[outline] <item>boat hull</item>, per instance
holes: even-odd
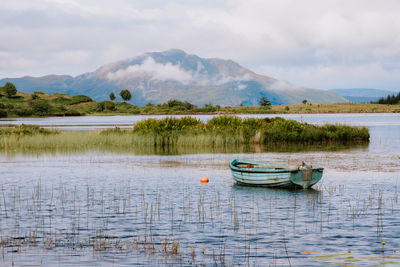
[[[308,188],[314,185],[322,178],[323,168],[292,168],[282,165],[263,162],[249,161],[240,161],[236,159],[231,162],[230,166],[233,178],[238,184],[254,186],[273,187],[294,187],[298,186],[304,188]]]

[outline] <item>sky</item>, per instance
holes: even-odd
[[[340,88],[373,88],[400,91],[400,1],[396,0],[245,0],[83,0],[0,0],[0,78],[57,74],[77,75],[95,70],[104,64],[137,56],[147,52],[181,49],[188,53],[207,58],[231,59],[257,73],[290,82],[296,85],[321,89]]]

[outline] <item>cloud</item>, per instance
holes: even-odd
[[[205,69],[204,65],[199,62],[198,61],[196,70],[185,70],[180,64],[162,63],[157,62],[151,57],[147,57],[139,64],[131,65],[123,69],[119,69],[116,71],[108,71],[111,69],[116,67],[112,64],[107,66],[101,73],[106,76],[106,78],[112,81],[126,81],[131,79],[135,79],[139,77],[148,77],[152,80],[157,81],[163,81],[174,80],[186,85],[190,83],[196,83],[204,86],[211,85],[221,85],[227,83],[244,81],[249,80],[252,78],[250,74],[246,73],[241,75],[235,76],[225,73],[221,73],[217,76],[201,74],[201,71]],[[238,89],[244,89],[244,87],[239,85]]]
[[[124,69],[117,70],[116,72],[111,72],[106,75],[109,80],[124,80],[142,75],[150,75],[153,80],[165,81],[166,80],[175,80],[180,82],[186,84],[194,80],[193,74],[182,69],[178,63],[178,65],[174,65],[170,63],[163,64],[155,62],[154,58],[148,57],[139,65],[132,65]]]
[[[395,76],[400,68],[400,15],[400,2],[396,0],[352,0],[306,0],[302,1],[290,0],[273,1],[251,0],[246,1],[232,0],[195,0],[191,1],[177,0],[170,1],[152,0],[147,1],[105,0],[1,0],[0,5],[0,28],[3,40],[0,44],[0,78],[8,76],[43,75],[51,73],[76,75],[93,70],[104,64],[148,52],[179,48],[202,57],[215,57],[231,59],[259,73],[306,86],[327,87],[345,86],[343,80],[356,86],[366,83],[395,88],[400,80]],[[372,65],[378,71],[376,75],[363,75]],[[183,75],[180,79],[185,80],[188,76]],[[324,80],[316,75],[323,75]],[[346,72],[340,69],[351,70]]]

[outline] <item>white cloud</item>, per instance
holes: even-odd
[[[155,62],[153,58],[148,57],[139,65],[131,65],[125,69],[121,69],[115,72],[108,73],[107,78],[110,80],[122,80],[141,75],[150,75],[153,80],[158,80],[162,81],[169,80],[175,80],[180,82],[184,84],[188,83],[194,79],[193,74],[184,70],[178,65],[174,65],[170,63],[163,64]]]
[[[345,86],[344,81],[354,86],[367,84],[396,87],[399,80],[395,75],[400,68],[400,2],[396,0],[323,0],[279,0],[250,0],[246,1],[232,0],[175,0],[171,1],[151,0],[147,1],[127,0],[1,0],[0,5],[0,29],[3,40],[0,44],[0,78],[8,76],[41,75],[51,73],[75,75],[93,70],[106,63],[135,56],[147,52],[178,48],[203,57],[218,57],[233,60],[259,73],[307,86],[322,87],[332,87]],[[363,75],[372,65],[379,71],[371,76]],[[177,77],[183,73],[176,72]]]
[[[197,83],[204,86],[209,85],[220,85],[231,82],[236,82],[245,81],[251,79],[251,75],[247,73],[237,76],[232,76],[222,73],[221,75],[215,76],[200,73],[205,67],[199,62],[195,71],[188,71],[182,68],[180,64],[162,63],[157,62],[151,57],[146,57],[141,64],[131,65],[125,68],[113,72],[109,70],[116,66],[112,64],[102,70],[102,74],[107,76],[105,77],[112,81],[125,81],[143,76],[149,77],[153,80],[162,81],[172,80],[180,82],[184,84],[193,83]],[[244,88],[239,86],[239,90]]]

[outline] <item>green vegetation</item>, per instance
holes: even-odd
[[[400,91],[397,95],[393,94],[394,95],[389,95],[385,98],[381,98],[376,102],[372,102],[370,103],[377,104],[386,104],[390,105],[399,104],[400,102]]]
[[[96,103],[89,97],[84,95],[70,96],[67,94],[58,94],[48,95],[41,91],[36,91],[32,94],[26,94],[18,92],[14,85],[11,83],[6,83],[6,85],[1,88],[0,92],[5,93],[0,95],[0,117],[15,116],[70,116],[85,115],[85,109],[79,107],[79,104]]]
[[[125,101],[123,102],[129,101],[132,97],[132,96],[129,90],[125,89],[125,90],[120,91],[120,95],[123,100]]]
[[[136,123],[133,130],[123,130],[117,128],[93,132],[62,132],[54,130],[43,129],[36,126],[28,126],[24,125],[8,128],[0,128],[0,150],[7,153],[11,151],[34,151],[53,150],[58,151],[107,150],[121,150],[128,151],[140,148],[151,153],[169,152],[179,148],[189,149],[192,153],[200,149],[223,152],[230,151],[251,151],[263,149],[268,151],[285,150],[295,151],[300,148],[308,150],[307,146],[313,147],[320,146],[329,146],[333,149],[344,145],[365,144],[369,142],[369,133],[366,127],[361,128],[342,125],[331,125],[317,126],[281,118],[267,119],[259,119],[251,118],[243,119],[233,116],[218,116],[205,123],[193,117],[174,118],[170,117],[161,120],[153,119],[144,120]],[[295,149],[287,146],[296,145]]]
[[[17,91],[17,88],[14,86],[15,85],[9,82],[8,82],[1,88],[1,92],[2,90],[8,98],[10,98],[16,95]]]
[[[259,106],[222,107],[218,105],[207,104],[201,107],[199,107],[187,101],[172,99],[164,103],[158,104],[148,103],[144,106],[136,106],[125,102],[133,97],[128,90],[123,90],[119,93],[125,96],[124,102],[115,102],[115,93],[110,93],[110,100],[98,102],[93,101],[90,97],[83,95],[71,96],[67,94],[55,93],[51,95],[45,93],[41,91],[36,91],[32,94],[28,94],[17,92],[16,95],[12,95],[13,85],[9,83],[0,88],[0,117],[39,116],[66,116],[95,115],[150,114],[243,114],[311,113],[368,113],[391,112],[400,112],[400,105],[365,104],[347,103],[323,104],[312,104],[286,105],[288,106],[279,105],[271,106],[269,100],[265,97],[261,97]],[[10,95],[6,94],[5,88],[12,88],[9,90]]]
[[[233,116],[219,116],[211,119],[208,123],[204,123],[192,117],[174,118],[167,118],[160,120],[150,119],[139,122],[134,127],[133,132],[141,136],[141,142],[151,145],[159,145],[163,146],[176,144],[179,145],[232,146],[255,144],[285,144],[290,143],[303,144],[326,143],[361,143],[369,141],[369,133],[367,127],[360,128],[343,125],[331,125],[317,126],[292,120],[286,120],[279,117],[271,119],[259,119],[251,118],[243,119]]]
[[[84,95],[78,95],[70,97],[66,97],[69,95],[62,95],[52,100],[52,102],[67,105],[73,105],[81,103],[90,102],[94,101],[89,97]]]
[[[37,126],[30,125],[26,125],[22,124],[22,125],[11,127],[4,128],[0,128],[0,138],[2,138],[10,136],[14,136],[21,137],[25,136],[44,135],[48,135],[59,134],[60,132],[56,130],[52,130],[41,128]]]
[[[109,97],[111,101],[114,101],[116,98],[115,94],[113,92],[109,94]]]
[[[264,107],[270,107],[271,105],[271,103],[269,99],[268,99],[264,96],[262,96],[259,102],[260,105]]]

